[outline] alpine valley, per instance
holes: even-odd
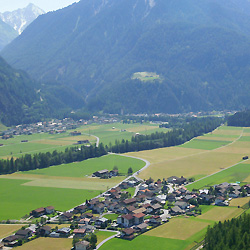
[[[171,113],[204,110],[223,109],[239,109],[249,106],[250,102],[250,52],[249,48],[250,40],[250,2],[246,0],[135,0],[83,0],[66,8],[39,16],[27,29],[1,52],[2,56],[14,67],[26,71],[35,79],[43,83],[41,89],[48,88],[50,82],[57,86],[54,91],[59,99],[65,99],[59,90],[61,87],[75,93],[79,97],[67,105],[71,107],[84,107],[90,111],[121,112],[160,112]]]

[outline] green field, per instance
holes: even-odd
[[[25,174],[34,174],[51,176],[74,177],[82,177],[91,176],[94,172],[105,169],[112,170],[114,166],[117,166],[120,173],[123,174],[127,174],[128,168],[132,167],[133,171],[135,172],[142,168],[145,164],[143,161],[135,159],[117,155],[108,155],[98,158],[90,159],[80,162],[60,165],[58,166],[54,166],[44,169],[40,169],[23,172]]]
[[[224,146],[228,144],[233,141],[225,141],[211,140],[193,139],[193,140],[178,147],[191,148],[198,149],[209,150],[213,150],[220,147]]]
[[[243,182],[249,175],[250,177],[250,164],[248,164],[240,163],[233,167],[222,171],[218,173],[201,180],[187,186],[189,190],[195,189],[199,189],[205,187],[211,186],[217,184],[223,183],[224,182],[233,183],[238,182],[236,181]]]
[[[18,157],[24,154],[28,153],[32,154],[42,152],[53,152],[54,150],[63,151],[68,147],[74,146],[73,144],[79,140],[83,140],[87,139],[92,143],[96,143],[96,138],[89,135],[92,134],[100,138],[100,142],[104,143],[104,145],[109,145],[110,141],[113,145],[116,140],[130,140],[133,135],[138,132],[142,134],[149,134],[158,131],[162,131],[166,132],[170,129],[161,128],[157,125],[147,123],[147,124],[132,123],[132,124],[113,123],[111,124],[107,124],[101,125],[97,124],[93,124],[77,128],[76,130],[82,132],[82,136],[71,136],[70,133],[74,130],[70,130],[65,133],[52,135],[48,133],[42,133],[38,134],[26,135],[15,136],[11,139],[5,140],[0,139],[0,143],[5,145],[1,147],[0,156],[4,158],[13,156],[14,157]],[[29,140],[25,143],[20,142],[23,140]],[[123,132],[120,130],[127,130]]]
[[[16,180],[6,179],[0,178],[0,195],[1,199],[0,214],[0,220],[13,219],[19,219],[23,216],[27,214],[32,210],[42,206],[45,207],[50,205],[54,206],[57,210],[63,211],[67,210],[75,206],[80,204],[86,200],[94,197],[100,193],[100,191],[94,190],[82,190],[62,188],[53,188],[41,187],[23,186],[28,181],[22,180]]]
[[[50,168],[27,171],[28,172],[21,172],[10,175],[1,176],[0,181],[0,195],[1,199],[0,216],[0,220],[5,219],[18,219],[28,213],[32,210],[42,206],[52,205],[57,209],[63,211],[71,208],[82,203],[87,199],[93,198],[102,192],[122,181],[126,177],[117,177],[105,180],[102,180],[98,178],[89,178],[85,175],[89,175],[98,170],[107,169],[111,170],[116,165],[121,172],[126,173],[130,166],[135,172],[145,165],[144,161],[117,155],[108,155],[98,158],[90,159],[82,162],[50,167]]]
[[[191,243],[186,241],[181,240],[169,239],[157,237],[143,235],[138,237],[131,241],[124,240],[120,239],[113,239],[104,244],[100,249],[103,250],[128,250],[126,249],[133,250],[141,250],[139,249],[148,250],[177,250],[184,249]]]

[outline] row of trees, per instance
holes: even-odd
[[[137,135],[132,137],[131,141],[125,140],[115,142],[115,145],[110,144],[107,150],[117,153],[133,152],[134,151],[149,150],[157,148],[174,146],[182,144],[187,141],[191,140],[193,138],[212,131],[216,128],[221,124],[222,120],[221,118],[209,117],[204,118],[193,119],[178,129],[174,129],[166,133],[160,132],[153,133],[149,135]]]
[[[220,222],[212,227],[208,227],[208,229],[205,238],[204,249],[207,250],[230,250],[228,249],[235,250],[248,250],[250,245],[250,214],[245,214],[240,217],[235,219],[235,218],[229,221],[225,221],[224,223]]]
[[[36,169],[40,169],[55,165],[59,165],[65,163],[71,163],[77,161],[82,161],[90,158],[99,157],[108,154],[104,147],[102,143],[100,143],[99,147],[93,146],[88,147],[84,146],[78,147],[66,148],[64,152],[59,152],[56,150],[51,153],[50,152],[34,154],[34,155],[29,154],[25,154],[25,155],[15,159],[13,158],[5,160],[0,160],[0,174],[8,174],[13,173],[17,171],[26,171]]]

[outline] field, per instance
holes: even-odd
[[[96,138],[90,135],[93,134],[100,138],[100,142],[104,143],[104,145],[109,145],[110,142],[114,144],[116,140],[130,140],[133,135],[138,132],[143,134],[147,134],[152,133],[158,131],[169,131],[165,128],[161,128],[157,125],[151,124],[142,124],[136,123],[128,124],[116,123],[111,124],[106,124],[102,125],[96,124],[87,125],[77,128],[77,131],[83,132],[81,136],[71,136],[70,133],[74,130],[70,130],[65,133],[52,135],[47,133],[42,133],[38,134],[15,136],[13,138],[6,140],[0,139],[0,144],[5,144],[1,148],[0,153],[0,157],[4,158],[13,156],[18,157],[24,154],[28,153],[32,154],[42,152],[52,152],[55,150],[62,151],[66,149],[64,148],[70,147],[79,140],[88,140],[92,143],[96,143]],[[20,142],[23,140],[28,140],[28,142]],[[125,130],[124,133],[120,131]]]
[[[137,72],[133,74],[132,79],[139,79],[141,81],[147,81],[160,80],[160,76],[153,72]]]
[[[250,175],[250,164],[246,164],[242,163],[234,166],[228,169],[222,171],[218,173],[201,180],[187,186],[189,190],[202,188],[205,187],[210,186],[221,183],[226,182],[232,183],[239,182],[247,183],[246,179],[248,179]]]
[[[5,237],[10,235],[21,228],[23,226],[21,225],[14,225],[2,224],[4,225],[0,225],[0,239],[4,238]]]
[[[238,206],[236,207],[240,206],[241,207],[248,203],[249,203],[250,199],[250,197],[246,197],[242,198],[232,199],[230,202],[230,206]]]
[[[140,157],[148,160],[151,162],[151,166],[144,171],[140,173],[140,178],[144,179],[151,177],[154,179],[171,177],[173,175],[180,176],[200,178],[217,172],[240,162],[243,156],[248,152],[250,153],[250,143],[239,141],[244,130],[241,128],[235,128],[223,126],[209,134],[204,135],[204,137],[224,138],[223,141],[211,140],[204,140],[203,137],[199,137],[178,147],[174,147],[137,152],[126,154],[128,155]],[[242,145],[242,143],[248,143],[248,145]]]
[[[175,250],[184,249],[191,243],[181,240],[169,239],[165,238],[157,237],[143,235],[138,237],[131,241],[128,241],[120,239],[113,239],[104,244],[100,249],[103,250],[118,250],[116,249],[123,250],[128,250],[126,249],[133,250],[137,250],[141,249],[146,250],[150,250],[154,249],[161,250]]]
[[[60,239],[53,238],[49,238],[45,237],[47,238],[39,238],[23,245],[24,246],[17,247],[14,249],[23,250],[32,250],[30,249],[39,250],[68,250],[72,248],[72,239],[64,239],[60,238]]]
[[[91,159],[78,163],[74,163],[66,165],[54,166],[45,169],[22,172],[9,175],[0,176],[0,195],[1,199],[0,214],[0,220],[7,219],[18,219],[28,213],[32,210],[42,206],[52,205],[59,210],[64,211],[82,203],[87,199],[93,198],[102,192],[114,186],[125,178],[124,176],[104,180],[97,178],[86,177],[86,175],[90,175],[97,170],[108,169],[112,169],[116,165],[120,171],[126,173],[129,166],[132,167],[135,172],[146,164],[142,161],[126,157],[114,155],[110,155],[99,158]]]
[[[95,233],[97,237],[97,245],[107,238],[115,234],[116,233],[105,231],[99,231],[95,232]]]
[[[145,233],[145,235],[158,237],[169,238],[173,239],[186,240],[203,229],[204,229],[211,223],[194,220],[192,220],[185,218],[173,218],[167,223],[163,225]]]
[[[222,207],[214,206],[214,207],[205,213],[201,215],[198,217],[199,219],[217,221],[222,221],[226,220],[231,219],[236,216],[240,215],[243,211],[241,208],[231,207]]]

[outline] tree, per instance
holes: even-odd
[[[133,172],[132,168],[130,166],[128,169],[128,175],[131,175]]]
[[[115,166],[114,165],[113,170],[118,170],[118,168],[119,167]]]
[[[92,234],[90,238],[90,245],[93,250],[96,246],[97,240],[97,236],[94,234]]]

